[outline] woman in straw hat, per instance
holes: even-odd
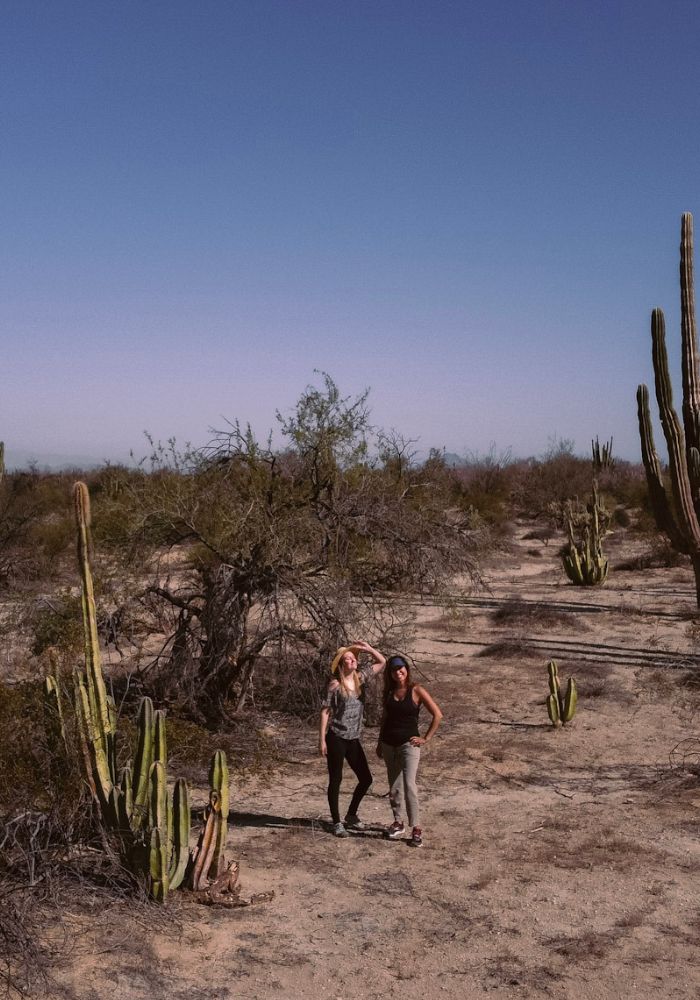
[[[331,665],[332,679],[322,706],[320,718],[319,753],[326,758],[329,776],[328,799],[335,837],[348,837],[348,829],[362,830],[358,814],[359,805],[372,783],[372,775],[360,740],[364,710],[362,685],[385,667],[385,657],[366,642],[354,642],[350,646],[338,648]],[[344,823],[340,821],[339,794],[345,759],[358,779]],[[358,654],[367,653],[372,657],[372,663],[358,666]]]

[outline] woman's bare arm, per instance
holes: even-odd
[[[442,711],[427,691],[427,690],[418,684],[413,689],[418,698],[418,704],[424,705],[432,717],[430,725],[424,737],[412,737],[410,741],[413,746],[422,746],[430,740],[439,726],[443,716]]]
[[[361,641],[352,643],[352,647],[360,651],[369,653],[373,657],[374,661],[372,665],[372,670],[375,675],[384,669],[386,661],[384,656],[378,651],[372,647],[367,642]]]

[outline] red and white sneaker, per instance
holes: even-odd
[[[423,843],[422,832],[420,828],[414,826],[412,833],[409,844],[414,847],[422,847]]]
[[[405,828],[403,822],[395,821],[386,829],[386,834],[387,838],[393,840],[402,838],[405,832]]]

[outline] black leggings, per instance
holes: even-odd
[[[360,803],[372,784],[372,775],[363,749],[359,739],[347,740],[338,736],[329,730],[326,737],[327,749],[327,762],[329,775],[328,800],[333,823],[340,823],[339,804],[339,794],[342,776],[345,758],[359,780],[346,815],[352,816],[357,815]]]

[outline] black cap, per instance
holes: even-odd
[[[408,668],[409,665],[407,661],[403,656],[399,655],[393,655],[387,662],[387,666],[389,670],[393,670],[403,668]]]

